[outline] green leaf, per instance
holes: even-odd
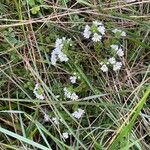
[[[35,0],[27,0],[28,3],[31,7],[35,5]]]
[[[36,6],[31,9],[32,14],[36,14],[40,11],[40,7],[38,6]]]
[[[21,141],[33,146],[34,147],[38,148],[42,150],[48,150],[50,149],[46,147],[33,141],[26,138],[15,133],[1,127],[0,128],[0,132],[1,132],[8,135]]]
[[[149,98],[150,92],[150,86],[149,86],[143,96],[134,108],[130,114],[119,129],[118,130],[116,134],[116,137],[115,135],[113,139],[112,139],[110,147],[109,146],[108,150],[115,150],[117,147],[119,143],[121,143],[123,138],[127,136],[127,135],[131,130],[139,114],[147,100],[148,96]]]

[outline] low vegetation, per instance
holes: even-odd
[[[150,150],[150,96],[150,4],[150,0],[125,0],[121,1],[85,0],[1,0],[0,3],[0,149],[5,150],[67,150]]]

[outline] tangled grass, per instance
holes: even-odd
[[[150,0],[136,1],[112,1],[92,0],[94,1],[82,0],[72,1],[64,0],[1,0],[0,3],[0,103],[0,149],[25,150],[35,149],[48,150],[63,150],[67,149],[76,150],[117,150],[146,150],[150,149],[150,105],[149,101],[150,87],[150,19]],[[99,30],[92,22],[97,21],[102,23]],[[70,42],[55,41],[64,37]],[[118,45],[116,52],[112,45]],[[114,29],[122,33],[117,32],[113,33]]]

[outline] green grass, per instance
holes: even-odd
[[[127,3],[120,1],[84,0],[71,1],[67,0],[50,1],[46,0],[1,0],[0,3],[0,149],[5,150],[34,150],[38,149],[45,150],[114,150],[148,150],[150,141],[150,104],[149,102],[150,90],[150,30],[149,9],[150,5],[149,1],[139,1],[131,3]],[[122,59],[118,58],[118,61],[122,60],[123,66],[120,71],[116,72],[111,69],[106,73],[102,72],[100,63],[105,57],[109,58],[111,52],[109,50],[110,44],[119,43],[122,47],[125,53]],[[55,40],[62,37],[71,38],[73,42],[73,46],[66,49],[66,53],[69,58],[68,63],[62,63],[58,61],[56,66],[51,65],[50,57],[55,45]],[[90,25],[95,20],[102,21],[106,29],[106,34],[101,42],[95,43],[91,40],[83,38],[83,31],[86,24]],[[65,97],[63,87],[67,87],[78,94],[79,99],[74,101]],[[44,100],[37,99],[33,92],[36,83],[39,83],[44,93]],[[116,38],[110,31],[116,28],[125,31],[127,35],[125,38]],[[79,108],[86,110],[79,120],[74,118],[72,113]],[[75,85],[72,85],[69,79],[75,71],[80,78]],[[69,138],[65,140],[62,135],[65,131],[69,133]],[[59,123],[57,126],[52,119],[54,117],[59,118]],[[44,118],[45,113],[49,116],[49,121],[45,123]]]

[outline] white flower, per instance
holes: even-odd
[[[55,51],[54,50],[51,54],[51,61],[52,65],[54,65],[55,67],[57,60],[57,56]]]
[[[88,39],[88,37],[89,39],[92,33],[92,40],[95,42],[101,41],[102,37],[103,34],[104,36],[105,32],[105,28],[102,22],[97,21],[93,21],[93,23],[91,27],[88,25],[86,25],[83,33],[83,36]]]
[[[94,33],[92,39],[95,43],[96,42],[101,41],[102,37],[102,36],[96,33]]]
[[[39,88],[39,84],[37,83],[35,86],[34,90],[37,90]]]
[[[121,69],[122,65],[122,63],[120,62],[116,62],[113,66],[113,70],[116,71]]]
[[[64,95],[68,98],[72,100],[77,100],[78,99],[78,95],[74,92],[72,93],[69,91],[68,90],[65,86],[64,91]]]
[[[112,32],[115,33],[116,33],[121,31],[117,29],[113,29]]]
[[[93,24],[97,26],[103,26],[103,23],[99,21],[95,20],[97,21],[93,21]]]
[[[105,33],[105,27],[103,26],[99,26],[98,29],[98,30],[103,36]]]
[[[52,120],[57,126],[59,124],[59,120],[55,117],[53,117]]]
[[[117,55],[122,57],[124,55],[124,51],[120,48],[119,47],[118,45],[111,45],[110,47],[114,50],[115,50]]]
[[[72,84],[76,83],[77,76],[76,78],[76,76],[72,76],[69,78]]]
[[[52,65],[54,65],[55,66],[58,58],[61,62],[67,62],[69,59],[66,54],[65,54],[62,52],[63,48],[64,42],[68,42],[72,39],[67,39],[64,37],[61,39],[57,38],[55,44],[55,49],[52,51],[51,56],[51,61]]]
[[[63,132],[65,133],[62,133],[62,136],[65,138],[63,139],[68,139],[69,138],[69,134],[67,132]]]
[[[113,57],[112,57],[108,59],[109,63],[111,64],[115,64],[116,62],[115,58]]]
[[[47,122],[48,122],[50,118],[49,117],[47,114],[44,114],[44,121]]]
[[[61,50],[58,54],[58,58],[59,58],[61,62],[67,62],[69,60],[66,54],[64,54]]]
[[[57,38],[55,42],[55,48],[60,49],[61,50],[63,46],[63,38],[61,39]]]
[[[104,66],[103,64],[101,68],[100,68],[103,72],[107,72],[108,71],[108,67],[104,64]]]
[[[78,119],[81,118],[81,113],[80,115],[78,111],[74,111],[76,112],[72,113],[72,116]]]
[[[43,92],[42,88],[38,85],[40,84],[36,84],[34,89],[33,92],[35,94],[36,98],[41,99],[39,100],[43,100],[44,99]]]
[[[72,112],[72,116],[78,119],[82,118],[81,117],[85,112],[85,111],[79,108],[77,112],[76,110],[73,114]]]
[[[90,27],[90,26],[86,25],[83,33],[83,36],[88,39],[88,37],[89,39],[91,34]]]
[[[64,90],[64,92],[68,92],[67,88],[66,87],[62,90]]]
[[[118,51],[119,47],[118,45],[114,45],[114,44],[110,46],[113,50]]]
[[[122,57],[123,55],[124,57],[124,52],[120,47],[117,52],[116,52],[118,56]]]
[[[71,92],[68,91],[66,87],[64,89],[64,95],[68,98],[72,97],[71,96]]]
[[[113,29],[112,32],[116,34],[117,33],[121,34],[119,35],[122,36],[126,36],[126,32],[123,31],[118,29]]]
[[[84,110],[79,108],[78,111],[80,114],[84,114],[85,111]]]
[[[38,99],[43,100],[44,98],[44,97],[41,93],[40,95],[35,93],[34,93]]]
[[[73,92],[70,97],[70,99],[75,100],[77,100],[79,98],[78,95],[74,92]]]
[[[76,76],[76,80],[77,78],[80,79],[80,76],[75,72],[74,71],[73,75]]]
[[[105,34],[105,28],[102,22],[97,21],[93,21],[93,23],[96,27],[97,25],[97,29],[99,32],[100,33],[103,35]]]
[[[121,34],[121,36],[125,37],[126,36],[126,32],[122,31]]]

